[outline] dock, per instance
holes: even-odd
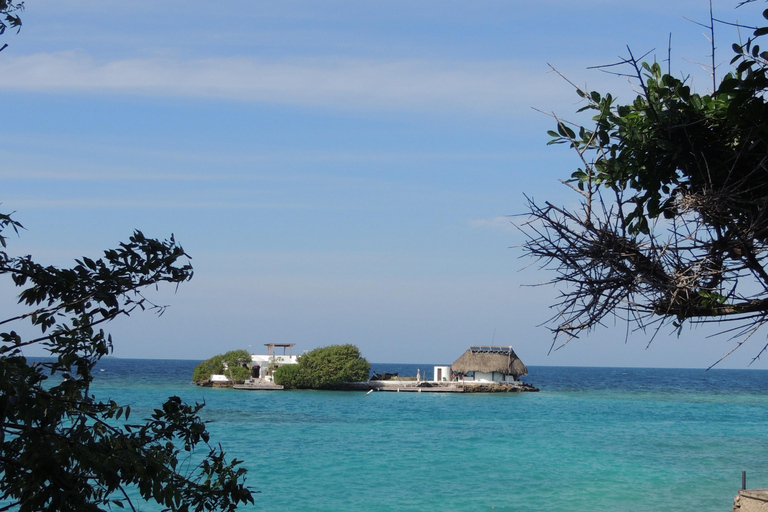
[[[274,382],[266,381],[257,381],[247,381],[242,384],[238,384],[232,385],[233,389],[242,390],[264,391],[277,390],[283,390],[284,386],[275,384]]]
[[[539,389],[529,384],[521,382],[505,383],[462,381],[437,382],[433,381],[398,380],[372,380],[364,382],[353,382],[341,384],[336,390],[351,391],[363,391],[421,393],[477,393],[524,392],[539,391]],[[232,388],[239,390],[264,391],[281,390],[285,388],[272,382],[252,380],[241,384],[235,384]]]
[[[344,389],[350,390],[392,392],[431,393],[466,393],[513,392],[530,392],[539,391],[539,389],[529,384],[521,382],[511,383],[478,382],[468,381],[450,381],[446,382],[401,380],[371,380],[367,382],[350,383],[344,384]]]

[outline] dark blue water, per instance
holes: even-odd
[[[594,392],[603,391],[636,393],[649,392],[674,394],[678,393],[719,394],[731,395],[745,393],[758,395],[768,393],[768,371],[762,370],[678,369],[567,367],[532,366],[523,380],[540,388],[544,391],[559,392],[575,391]],[[123,384],[129,382],[133,386],[190,386],[193,368],[200,362],[189,360],[150,360],[109,358],[101,361],[97,370],[98,384],[118,383]],[[405,377],[416,377],[417,370],[431,378],[434,364],[371,363],[371,370],[380,373],[396,373]]]

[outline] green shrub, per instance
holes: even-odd
[[[197,384],[203,384],[209,382],[212,374],[219,374],[223,372],[224,367],[222,357],[220,354],[198,364],[193,372],[193,381]]]
[[[234,366],[230,365],[224,373],[233,383],[240,384],[251,377],[249,368],[241,366]]]
[[[350,344],[344,344],[318,348],[298,357],[298,365],[288,365],[278,368],[275,374],[275,382],[288,388],[307,389],[334,389],[346,382],[357,382],[369,380],[370,364],[362,357],[358,348]]]
[[[296,389],[301,387],[299,380],[299,365],[295,364],[290,365],[285,365],[276,369],[273,375],[275,383],[283,386],[287,389]]]
[[[249,369],[242,366],[251,361],[251,357],[248,351],[244,350],[235,350],[217,355],[197,365],[193,372],[193,382],[200,385],[209,382],[213,374],[225,374],[234,382],[240,383],[249,378],[250,374]],[[232,376],[230,378],[230,371],[233,371]]]
[[[249,352],[241,349],[242,350],[234,350],[227,352],[221,356],[223,360],[227,365],[233,366],[240,366],[251,362],[251,357]]]

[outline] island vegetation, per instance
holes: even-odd
[[[276,370],[274,375],[275,383],[281,385],[286,389],[342,389],[345,383],[368,381],[370,374],[370,363],[362,356],[357,346],[350,344],[321,347],[299,356],[298,364],[282,366]]]
[[[231,383],[241,383],[250,378],[251,374],[247,364],[252,360],[249,352],[241,349],[231,351],[211,357],[197,365],[193,372],[193,381],[199,385],[205,385],[211,383],[211,376],[219,374],[227,377]]]

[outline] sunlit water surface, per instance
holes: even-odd
[[[132,405],[134,419],[144,418],[169,395],[178,395],[190,402],[203,401],[213,440],[249,469],[247,483],[258,492],[255,505],[241,510],[300,511],[502,511],[557,510],[576,512],[601,510],[728,512],[746,469],[749,487],[768,487],[768,371],[531,367],[526,380],[542,389],[539,393],[501,394],[440,394],[295,391],[247,391],[201,388],[190,383],[195,361],[108,359],[100,364],[94,391],[100,397]],[[373,365],[373,369],[415,376],[417,368],[431,375],[431,365]]]

